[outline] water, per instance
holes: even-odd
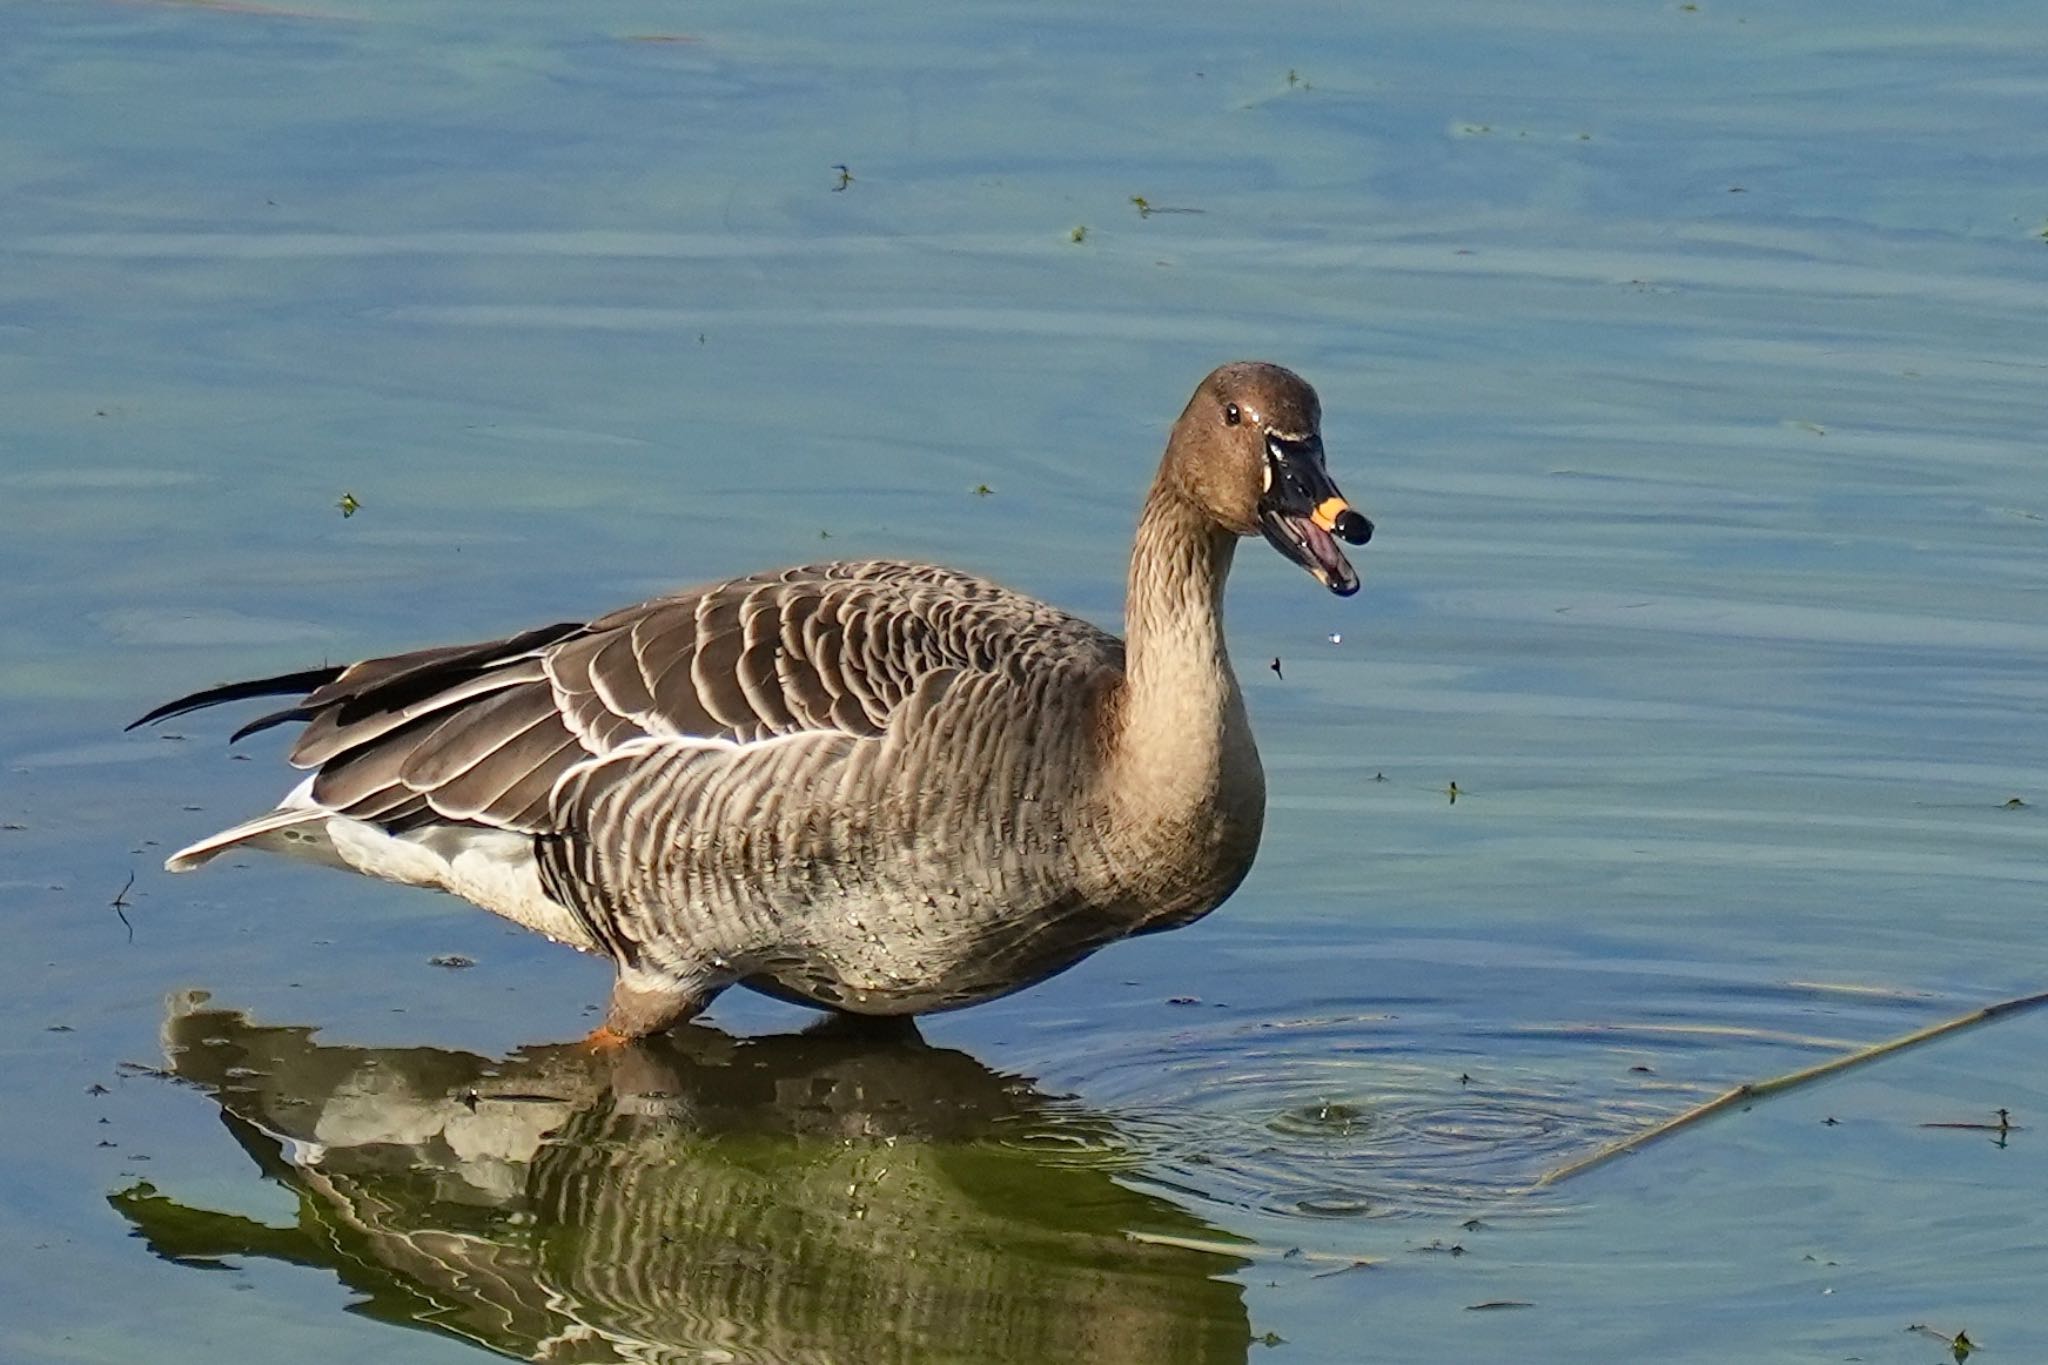
[[[2043,1016],[2020,1016],[1723,1119],[1572,1182],[1531,1192],[1541,1172],[1718,1092],[2043,985],[2035,942],[2048,842],[2048,483],[2040,471],[2048,18],[2014,3],[1933,18],[1916,8],[1455,4],[1386,17],[1338,7],[912,7],[219,5],[82,2],[0,6],[0,457],[0,871],[9,955],[0,1068],[0,1356],[28,1361],[466,1359],[900,1359],[1941,1361],[1956,1328],[2010,1361],[2041,1356]],[[678,583],[799,559],[889,552],[963,564],[1113,625],[1132,516],[1166,424],[1203,370],[1243,354],[1291,363],[1322,389],[1333,471],[1380,525],[1360,598],[1339,603],[1255,545],[1239,558],[1230,623],[1274,793],[1260,866],[1227,908],[1195,928],[1119,946],[1031,993],[925,1025],[926,1043],[795,1036],[809,1015],[728,996],[706,1026],[615,1073],[564,1052],[607,987],[602,968],[436,897],[261,860],[172,880],[162,852],[266,805],[284,785],[274,735],[229,753],[212,718],[121,736],[145,706],[204,683],[581,615]],[[2018,1132],[1942,1128],[2008,1109]]]

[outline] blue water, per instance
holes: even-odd
[[[1376,15],[1347,6],[445,5],[0,3],[0,587],[0,1090],[0,1356],[27,1361],[467,1359],[483,1348],[563,1359],[1945,1360],[1958,1328],[2003,1361],[2041,1358],[2046,1016],[2018,1016],[1724,1118],[1561,1186],[1530,1192],[1541,1172],[1711,1095],[2048,984],[2037,943],[2048,856],[2048,481],[2041,462],[2048,270],[2048,13],[2037,6],[1449,4]],[[267,806],[288,782],[274,734],[228,751],[211,717],[121,735],[147,705],[205,684],[589,614],[670,586],[795,560],[886,553],[961,564],[1114,626],[1132,520],[1167,424],[1203,371],[1242,355],[1286,362],[1320,387],[1333,472],[1379,525],[1359,598],[1338,602],[1255,544],[1239,557],[1229,623],[1273,792],[1261,863],[1234,901],[1196,928],[1121,945],[1027,994],[927,1024],[928,1050],[786,1039],[809,1015],[735,997],[651,1072],[600,1076],[541,1048],[582,1033],[606,971],[445,899],[261,859],[173,880],[163,851]],[[589,1173],[619,1198],[598,1214],[564,1195]]]

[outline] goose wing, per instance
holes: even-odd
[[[559,832],[551,797],[565,773],[639,740],[736,747],[809,731],[857,738],[881,735],[920,683],[939,671],[1024,671],[1078,656],[1120,666],[1122,642],[1064,613],[978,578],[931,566],[877,561],[813,565],[721,583],[637,604],[585,624],[563,623],[477,644],[437,648],[208,690],[159,707],[136,725],[222,702],[309,689],[295,704],[245,725],[236,737],[282,722],[306,723],[289,757],[314,774],[287,805],[366,820],[394,833],[450,822],[531,834]]]

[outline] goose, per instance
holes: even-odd
[[[1339,492],[1325,466],[1317,393],[1294,372],[1266,362],[1235,362],[1206,375],[1175,424],[1140,516],[1129,571],[1124,640],[1044,603],[965,572],[898,560],[819,563],[757,574],[652,599],[592,620],[210,688],[155,708],[128,728],[256,696],[298,699],[239,728],[229,742],[280,724],[302,723],[289,762],[311,772],[272,810],[173,853],[167,870],[193,870],[233,848],[262,849],[454,895],[616,964],[608,1011],[589,1042],[612,1047],[683,1024],[734,983],[831,1012],[908,1016],[977,1004],[1042,981],[1117,939],[1186,925],[1223,903],[1249,872],[1262,835],[1266,783],[1222,630],[1223,590],[1238,539],[1260,534],[1335,595],[1355,594],[1360,580],[1336,541],[1366,544],[1374,528]]]

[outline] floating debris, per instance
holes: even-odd
[[[429,965],[451,970],[462,970],[476,966],[475,960],[460,954],[442,954],[429,958]]]
[[[838,173],[838,181],[832,188],[833,192],[844,192],[854,181],[854,177],[847,165],[843,164],[836,164],[831,168]]]
[[[1155,215],[1199,215],[1206,212],[1202,208],[1158,205],[1153,204],[1143,195],[1131,195],[1129,201],[1136,209],[1141,219],[1148,218]]]
[[[1936,1129],[1995,1132],[2002,1134],[2014,1131],[2021,1131],[2021,1126],[2011,1123],[2009,1110],[2001,1107],[1995,1111],[1998,1122],[1939,1121],[1923,1122],[1918,1126],[1924,1129]]]
[[[1336,1268],[1315,1273],[1309,1278],[1320,1279],[1347,1274],[1361,1270],[1370,1270],[1376,1268],[1377,1263],[1369,1260],[1355,1259],[1348,1264]]]
[[[132,870],[123,886],[109,904],[113,908],[127,932],[127,940],[131,945],[134,940],[134,932],[132,924],[124,912],[130,903],[127,899],[127,893],[135,885],[136,875]]]
[[[1953,1337],[1925,1324],[1911,1324],[1905,1329],[1908,1333],[1926,1336],[1942,1342],[1949,1347],[1953,1359],[1960,1365],[1978,1348],[1969,1338],[1965,1330],[1959,1329]]]
[[[1077,225],[1069,232],[1069,239],[1072,243],[1079,244],[1085,242],[1088,232],[1086,225]]]
[[[353,517],[360,509],[362,505],[353,493],[345,491],[335,505],[341,513],[344,519]]]

